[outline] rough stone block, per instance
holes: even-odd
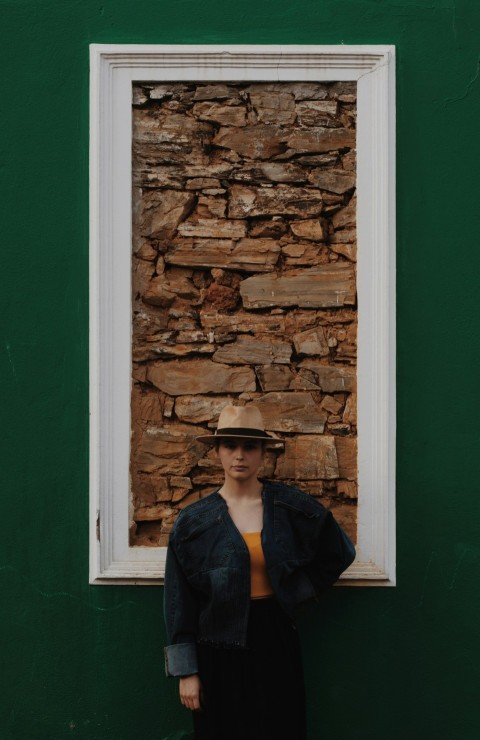
[[[300,267],[312,267],[327,263],[326,255],[326,251],[323,244],[308,242],[295,242],[282,245],[281,250],[284,257],[284,264],[286,269]]]
[[[294,378],[294,374],[288,365],[264,365],[255,368],[256,374],[259,380],[262,391],[266,392],[273,391],[281,391],[290,389],[290,384]]]
[[[339,468],[339,477],[349,480],[357,480],[358,476],[357,449],[357,439],[353,437],[335,437]]]
[[[326,100],[305,100],[296,103],[296,109],[299,123],[303,126],[318,126],[320,119],[327,117],[333,118],[337,115],[338,109],[338,104],[336,101]]]
[[[258,92],[250,91],[250,100],[257,114],[258,118],[261,122],[266,124],[273,123],[277,125],[288,125],[294,123],[296,116],[294,96],[288,92],[277,92],[273,93],[269,91],[263,90]]]
[[[280,216],[276,216],[271,219],[259,219],[252,222],[249,232],[249,236],[251,237],[272,238],[279,239],[287,232],[287,226],[284,220]]]
[[[198,427],[181,424],[173,424],[169,426],[157,427],[148,427],[143,434],[139,447],[138,461],[139,469],[145,472],[155,472],[159,473],[186,476],[202,456],[204,452],[204,446],[195,439],[198,434]]]
[[[231,105],[212,102],[199,102],[194,105],[192,111],[195,117],[202,121],[212,121],[220,124],[224,126],[236,126],[241,127],[246,125],[246,107],[239,105]]]
[[[322,170],[318,169],[311,172],[308,178],[312,184],[322,190],[326,190],[333,193],[342,194],[355,187],[356,181],[356,173],[354,172],[335,169]]]
[[[298,355],[321,356],[328,356],[330,352],[323,328],[321,327],[317,327],[294,335],[293,339],[295,348]]]
[[[341,209],[332,216],[332,222],[335,230],[350,228],[354,228],[356,224],[356,212],[357,200],[355,196],[349,201],[348,205]]]
[[[131,404],[131,412],[132,422],[140,422],[145,424],[150,423],[154,423],[158,424],[162,422],[163,416],[163,405],[165,396],[154,389],[146,389],[138,387],[138,385],[134,385],[132,389]]]
[[[314,376],[319,389],[326,393],[347,392],[351,392],[355,390],[356,384],[356,371],[354,367],[340,365],[334,366],[324,365],[313,359],[305,359],[300,362],[298,370],[300,374],[304,369],[310,371]]]
[[[188,492],[182,489],[181,489],[176,493],[175,502],[175,506],[180,509],[184,508],[190,504],[200,500],[200,492],[198,491]]]
[[[297,221],[291,221],[290,226],[291,230],[295,236],[305,239],[315,241],[324,241],[328,234],[328,231],[324,222],[319,219],[307,219],[309,220]]]
[[[166,275],[162,275],[151,280],[143,296],[143,300],[147,303],[162,307],[168,307],[178,297],[190,300],[196,300],[199,296],[199,291],[187,277],[173,276],[170,280]]]
[[[173,510],[167,507],[163,504],[156,504],[158,505],[147,507],[138,507],[134,513],[134,521],[157,521],[168,518],[173,514]]]
[[[357,499],[358,495],[357,485],[355,481],[339,480],[337,483],[337,493],[340,495],[350,499]]]
[[[357,425],[357,393],[351,393],[347,398],[343,415],[343,421],[348,424],[355,426]]]
[[[333,500],[326,502],[329,509],[342,528],[343,528],[354,544],[357,542],[357,509],[353,502],[345,503],[338,503],[338,501]]]
[[[188,216],[195,203],[195,197],[192,193],[173,190],[164,190],[162,191],[152,191],[144,195],[143,211],[140,226],[141,233],[147,236],[161,240],[170,239],[175,234],[177,227],[182,220]]]
[[[322,400],[321,405],[320,403],[321,408],[325,409],[329,414],[337,415],[342,408],[343,404],[333,396],[327,395]]]
[[[334,437],[321,435],[300,435],[291,439],[286,440],[284,455],[280,456],[277,462],[276,474],[280,479],[307,480],[331,480],[339,477],[339,467]]]
[[[337,254],[341,255],[345,257],[352,262],[356,262],[357,256],[357,250],[356,243],[343,244],[339,243],[332,243],[327,246],[331,251]],[[340,234],[343,232],[339,232]]]
[[[357,236],[356,229],[355,228],[351,229],[345,229],[338,231],[334,232],[330,239],[330,248],[333,248],[333,244],[351,243],[356,241]]]

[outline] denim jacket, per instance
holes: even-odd
[[[185,508],[179,515],[171,532],[167,556],[164,599],[164,612],[169,645],[165,649],[166,676],[188,675],[198,672],[196,642],[229,647],[245,647],[250,598],[250,563],[248,550],[242,536],[231,519],[226,502],[219,493],[215,492]],[[263,524],[261,539],[267,570],[276,599],[287,614],[292,617],[295,605],[312,598],[334,583],[340,575],[354,561],[355,551],[353,544],[329,511],[308,494],[278,482],[263,482]]]

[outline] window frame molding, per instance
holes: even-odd
[[[395,440],[396,436],[395,339],[395,47],[390,45],[335,46],[163,45],[90,45],[90,584],[159,585],[164,575],[166,548],[130,547],[127,540],[131,514],[129,465],[130,447],[131,335],[131,85],[133,81],[310,81],[314,82],[356,80],[358,87],[357,114],[357,225],[358,247],[357,277],[358,305],[358,453],[359,483],[357,560],[342,577],[342,584],[395,586]]]

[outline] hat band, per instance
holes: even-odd
[[[264,431],[259,429],[251,428],[246,428],[237,427],[233,428],[225,428],[217,429],[214,436],[223,436],[246,437],[260,437],[264,438],[271,439],[270,435],[269,435]]]

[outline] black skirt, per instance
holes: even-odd
[[[306,734],[304,681],[300,647],[295,625],[282,610],[274,598],[251,600],[246,649],[221,648],[208,645],[198,644],[199,673],[204,693],[204,705],[202,710],[193,712],[194,736],[197,740],[305,740]]]

